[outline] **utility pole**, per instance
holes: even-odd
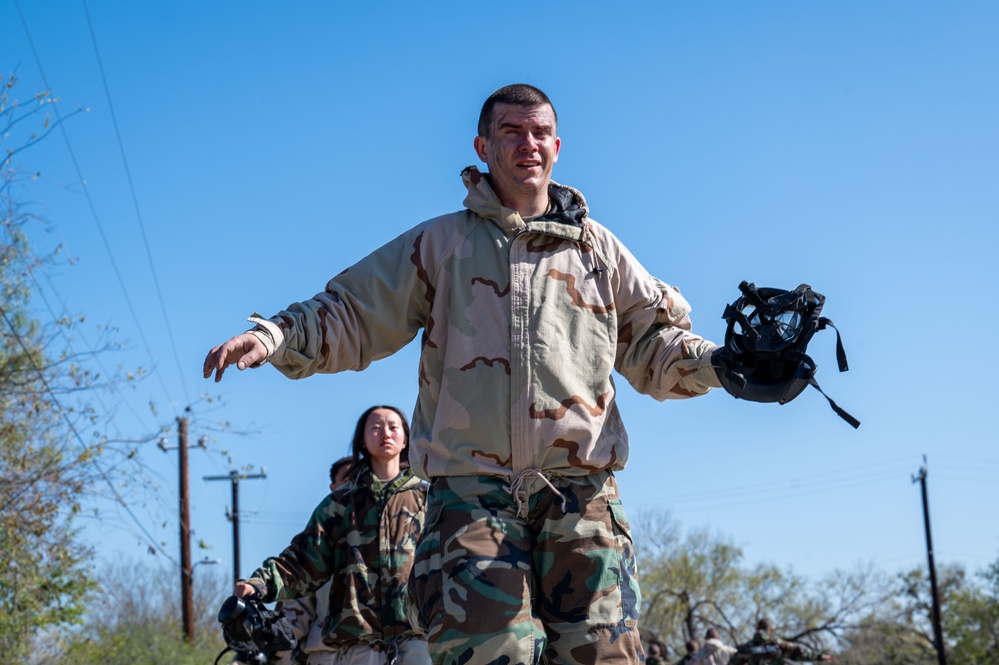
[[[926,458],[924,454],[923,464],[918,473],[912,477],[912,483],[920,482],[921,488],[925,533],[927,548],[932,598],[932,622],[938,665],[947,665],[940,614],[940,605],[931,534],[928,503]]]
[[[240,578],[240,552],[238,487],[240,479],[266,479],[266,468],[261,468],[261,473],[255,474],[241,474],[235,470],[231,470],[229,474],[224,476],[206,476],[202,478],[207,481],[226,480],[231,481],[232,505],[231,514],[226,516],[232,520],[233,526],[233,584],[237,583]]]
[[[167,446],[165,437],[156,444],[164,452],[175,449],[179,450],[179,503],[181,592],[182,625],[185,639],[191,642],[195,640],[194,621],[192,571],[190,541],[190,525],[188,467],[188,421],[186,417],[178,417],[178,446]],[[198,443],[198,447],[205,448],[206,442],[203,436]]]

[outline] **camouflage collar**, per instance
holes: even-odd
[[[588,214],[587,204],[581,192],[575,189],[553,181],[549,183],[550,210],[526,224],[518,211],[503,206],[489,183],[488,174],[483,174],[474,166],[468,166],[461,172],[462,180],[468,191],[463,204],[470,210],[482,217],[491,220],[507,233],[517,233],[527,228],[543,230],[548,233],[556,225],[564,225],[568,227],[555,235],[581,240],[583,236],[584,221]],[[535,226],[540,223],[541,227]]]
[[[366,464],[363,469],[357,476],[354,482],[356,487],[361,487],[368,488],[376,494],[386,491],[396,492],[401,490],[410,489],[417,486],[422,482],[413,472],[411,468],[406,468],[395,478],[389,481],[383,481],[375,476]]]

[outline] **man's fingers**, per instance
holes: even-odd
[[[204,378],[209,378],[214,371],[215,375],[215,382],[219,382],[228,366],[234,364],[241,370],[255,366],[266,359],[267,350],[264,344],[255,335],[245,333],[231,339],[224,344],[214,347],[206,357],[203,368]]]
[[[203,372],[204,378],[209,378],[214,371],[215,375],[215,382],[220,382],[225,369],[228,365],[238,361],[239,357],[243,355],[241,349],[241,344],[237,343],[238,338],[233,338],[223,344],[216,346],[210,351],[206,357],[203,368]]]
[[[221,347],[221,344],[211,349],[210,351],[206,356],[203,366],[203,375],[205,379],[209,378],[216,367],[217,358],[218,352]]]
[[[235,585],[234,591],[234,595],[241,598],[245,598],[255,592],[255,589],[250,585],[243,582],[240,582]]]

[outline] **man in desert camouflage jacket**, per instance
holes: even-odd
[[[431,482],[426,524],[409,587],[412,618],[428,633],[433,662],[469,665],[554,663],[641,662],[644,658],[636,624],[640,602],[631,537],[613,474],[628,462],[628,438],[615,402],[614,368],[637,390],[658,400],[693,397],[719,385],[710,358],[717,346],[691,333],[688,304],[675,288],[653,278],[609,230],[592,219],[582,193],[550,180],[560,147],[555,109],[542,91],[524,84],[500,88],[484,103],[473,147],[490,172],[468,167],[461,174],[467,193],[462,210],[419,224],[333,278],[324,291],[269,318],[253,316],[254,329],[212,349],[204,362],[204,374],[219,379],[229,364],[244,369],[268,362],[290,378],[362,368],[400,349],[422,332],[418,396],[412,421],[411,459],[415,472]]]

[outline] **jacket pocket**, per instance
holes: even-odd
[[[623,503],[618,499],[611,499],[607,501],[611,517],[617,532],[625,538],[629,543],[633,543],[630,524],[627,518]]]

